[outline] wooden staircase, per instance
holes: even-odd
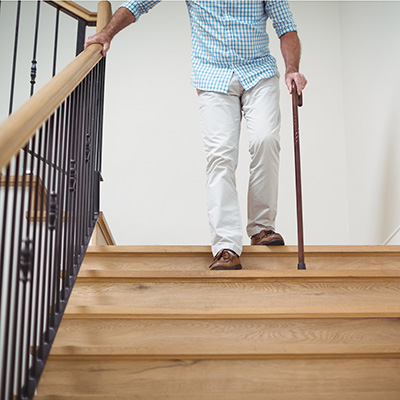
[[[240,271],[207,271],[212,260],[210,248],[205,246],[185,247],[163,246],[145,247],[98,246],[89,248],[38,389],[37,399],[124,399],[166,399],[299,400],[345,400],[400,400],[400,246],[370,247],[306,247],[307,271],[297,271],[296,247],[246,247],[241,258],[244,269]]]

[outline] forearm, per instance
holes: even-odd
[[[134,14],[125,7],[120,7],[114,14],[111,20],[106,26],[100,33],[108,36],[111,41],[116,34],[123,29],[131,24],[135,22],[135,18]]]
[[[287,88],[288,86],[289,93],[292,93],[292,87],[294,81],[297,87],[298,94],[300,94],[307,84],[307,81],[303,74],[299,73],[299,68],[301,52],[301,48],[300,41],[298,37],[297,32],[293,31],[285,34],[280,37],[281,49],[282,54],[285,64],[286,70],[285,77],[285,81]]]
[[[286,69],[286,73],[299,72],[299,68],[301,52],[301,48],[300,41],[298,37],[297,32],[293,31],[294,32],[289,32],[281,36],[280,40],[281,48],[282,55],[285,63]]]

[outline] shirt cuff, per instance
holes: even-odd
[[[298,32],[297,31],[297,25],[294,23],[289,23],[291,24],[286,24],[283,26],[274,26],[276,33],[279,38],[286,33],[294,31]]]
[[[139,19],[141,15],[146,13],[153,7],[158,3],[160,2],[160,0],[156,1],[145,0],[143,1],[134,1],[130,0],[132,1],[127,1],[120,6],[120,7],[127,8],[135,17],[135,22]]]

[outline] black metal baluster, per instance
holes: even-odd
[[[99,116],[99,134],[98,138],[97,159],[97,166],[96,170],[99,175],[98,179],[99,185],[101,180],[102,163],[102,159],[103,137],[103,130],[104,108],[105,84],[106,62],[106,58],[102,58],[100,61],[101,67],[101,74],[100,85],[101,83],[100,92],[100,101],[98,114]],[[100,205],[99,203],[100,199],[100,195],[98,192],[97,199],[98,200],[97,207],[97,211],[100,211]]]
[[[69,166],[71,157],[71,149],[72,145],[71,141],[72,137],[71,128],[72,116],[73,116],[71,95],[66,99],[65,137],[64,146],[65,146],[63,166],[64,164],[63,184],[64,212],[65,213],[63,243],[63,260],[62,258],[63,271],[62,290],[61,297],[64,302],[66,299],[66,288],[69,288],[69,246],[69,231],[70,209],[69,210],[71,187],[70,188],[71,180],[70,170]]]
[[[77,36],[76,47],[76,55],[78,55],[84,50],[84,46],[86,33],[86,25],[87,25],[86,21],[80,18],[78,18]]]
[[[45,236],[45,243],[46,247],[44,264],[46,272],[46,300],[44,304],[44,309],[46,313],[46,320],[45,341],[50,344],[53,331],[53,326],[50,319],[51,300],[52,290],[51,292],[52,264],[51,264],[53,245],[53,236],[51,228],[50,230],[51,216],[51,212],[50,208],[53,202],[53,194],[51,191],[52,170],[51,165],[53,156],[54,136],[54,129],[55,113],[50,117],[50,121],[48,133],[48,138],[49,142],[48,151],[46,154],[46,159],[48,162],[48,169],[46,185],[48,192],[48,199],[46,211]]]
[[[13,110],[14,94],[15,86],[16,68],[17,56],[18,48],[19,30],[20,18],[21,4],[21,0],[18,0],[17,7],[16,19],[16,23],[14,39],[14,45],[13,60],[12,69],[11,84],[10,93],[9,110],[9,114],[11,114]]]
[[[26,238],[32,238],[31,245],[31,266],[30,293],[28,298],[27,329],[28,332],[25,345],[28,349],[30,345],[32,349],[32,354],[30,358],[30,352],[28,350],[25,355],[25,373],[24,396],[29,398],[34,386],[34,381],[30,372],[35,370],[36,357],[37,351],[35,330],[38,328],[34,321],[38,321],[35,316],[37,303],[34,303],[33,297],[35,288],[37,288],[38,276],[38,268],[33,268],[35,257],[35,252],[37,225],[37,201],[39,186],[39,175],[34,175],[35,167],[35,154],[36,150],[37,136],[41,136],[41,129],[33,137],[31,141],[31,151],[30,174],[29,191],[28,212],[26,230]],[[35,187],[32,186],[35,180]],[[30,366],[30,359],[31,359],[32,366]]]
[[[68,170],[68,194],[66,208],[68,216],[66,227],[66,237],[67,235],[66,244],[66,263],[67,275],[66,286],[69,290],[72,283],[69,278],[69,277],[73,275],[74,256],[73,237],[73,230],[75,217],[74,212],[74,201],[76,193],[76,159],[75,161],[76,153],[76,141],[78,97],[77,95],[78,89],[75,89],[71,95],[70,110],[70,118],[68,122],[69,126],[69,147]]]
[[[91,91],[89,96],[90,102],[90,106],[89,117],[90,123],[88,131],[88,141],[86,151],[87,152],[86,159],[87,166],[88,184],[88,188],[89,194],[87,197],[87,205],[88,209],[87,214],[88,227],[87,231],[88,241],[90,240],[94,222],[93,197],[93,164],[94,166],[93,148],[95,144],[94,136],[95,122],[96,109],[95,108],[96,99],[97,77],[98,66],[97,65],[91,73],[92,74]]]
[[[46,276],[47,268],[46,269],[47,261],[47,238],[46,221],[43,227],[44,211],[44,197],[40,203],[40,209],[38,221],[40,225],[38,248],[39,250],[38,265],[40,269],[40,277],[41,281],[39,284],[40,287],[39,306],[39,357],[43,362],[48,350],[48,346],[44,336],[47,328],[46,323],[47,322],[45,305],[46,293],[46,286],[47,274]],[[44,127],[44,136],[42,154],[46,155],[48,151],[48,142],[50,121],[47,120]],[[46,182],[47,168],[44,158],[42,161],[41,175],[43,184]],[[46,201],[48,205],[48,195],[47,195]],[[47,221],[47,214],[45,219]]]
[[[69,183],[68,164],[70,157],[70,148],[69,143],[71,115],[71,97],[69,96],[66,100],[65,124],[64,128],[65,132],[64,139],[64,148],[62,166],[63,166],[62,183],[60,195],[63,200],[63,204],[62,211],[64,216],[62,244],[63,251],[61,260],[62,270],[61,302],[66,300],[66,291],[68,275],[67,252],[68,226],[69,216],[68,212],[69,196]]]
[[[65,153],[67,150],[65,144],[65,127],[66,103],[64,102],[61,106],[61,114],[59,130],[59,137],[58,156],[60,168],[57,183],[57,193],[59,194],[58,213],[59,216],[57,225],[56,248],[56,254],[55,261],[57,274],[56,279],[57,290],[56,291],[56,312],[61,313],[61,306],[63,303],[63,299],[61,296],[63,284],[63,264],[61,263],[63,251],[64,250],[62,245],[63,241],[65,221],[64,206],[64,198],[65,190],[64,192],[65,178]]]
[[[77,141],[76,152],[75,156],[76,160],[76,171],[77,177],[75,197],[74,206],[74,212],[76,223],[74,227],[74,233],[73,237],[74,247],[74,275],[77,271],[77,267],[79,264],[80,244],[81,222],[80,220],[81,216],[81,207],[80,207],[82,179],[82,162],[81,158],[82,150],[82,134],[84,121],[83,118],[83,108],[84,110],[83,94],[85,86],[85,82],[84,80],[78,88],[78,98],[79,102],[78,113],[78,125],[76,141]]]
[[[74,224],[73,229],[73,235],[74,257],[73,261],[74,267],[74,275],[77,271],[77,267],[79,264],[79,257],[80,249],[79,245],[80,231],[80,221],[81,211],[80,207],[81,189],[82,182],[81,175],[82,166],[81,164],[82,138],[83,120],[82,116],[83,112],[83,94],[85,81],[83,81],[77,91],[77,131],[75,140],[77,144],[75,148],[76,172],[76,191],[74,192],[73,205]]]
[[[57,7],[56,15],[55,30],[54,46],[53,55],[53,63],[52,76],[54,77],[56,73],[57,56],[58,46],[59,23],[59,21],[60,9]]]
[[[51,200],[49,210],[50,210],[49,217],[50,217],[49,228],[51,232],[52,251],[51,286],[51,311],[50,320],[53,327],[55,324],[56,311],[58,311],[58,298],[59,276],[59,272],[57,263],[58,253],[57,245],[59,232],[57,228],[59,218],[59,195],[57,191],[56,192],[58,159],[59,155],[58,150],[59,142],[60,120],[62,116],[61,113],[62,107],[57,110],[53,134],[54,138],[53,159],[54,167],[51,186]]]
[[[27,283],[31,280],[32,258],[32,243],[29,238],[25,238],[22,244],[19,257],[19,266],[18,270],[20,274],[19,279],[22,285],[21,315],[20,320],[21,327],[20,328],[20,335],[19,339],[20,343],[19,350],[20,351],[19,358],[19,367],[17,371],[17,398],[20,399],[23,386],[22,382],[26,380],[26,377],[21,374],[27,373],[27,368],[23,365],[26,354],[29,354],[30,349],[29,344],[24,350],[24,345],[26,341],[25,337],[29,337],[29,332],[27,332],[27,324],[25,323],[27,288]]]
[[[35,282],[34,286],[35,290],[35,296],[33,300],[31,323],[33,326],[32,333],[33,337],[31,341],[33,349],[33,361],[31,373],[31,379],[35,380],[43,366],[43,362],[38,351],[40,344],[40,334],[39,332],[42,328],[40,323],[41,319],[40,316],[39,299],[42,268],[40,262],[42,252],[41,251],[41,223],[42,215],[39,216],[39,208],[42,208],[44,194],[42,193],[42,198],[40,206],[39,203],[39,191],[41,179],[41,161],[39,156],[42,148],[43,140],[43,127],[40,127],[38,134],[38,140],[36,162],[37,179],[35,189],[34,199],[33,228],[33,232],[32,236],[34,245],[33,254],[34,263],[35,267],[34,271]],[[33,290],[30,296],[33,297]]]
[[[62,291],[64,284],[63,274],[64,266],[62,262],[64,249],[62,244],[65,232],[64,230],[65,224],[65,217],[64,206],[65,202],[64,198],[65,194],[65,163],[66,159],[65,155],[67,151],[66,146],[66,141],[67,135],[65,134],[66,112],[67,105],[65,101],[61,107],[61,116],[59,150],[60,168],[57,185],[57,193],[59,193],[59,200],[58,213],[59,217],[58,221],[56,246],[57,252],[56,262],[57,272],[57,312],[60,313],[65,300],[62,296]]]
[[[25,303],[26,295],[25,291],[26,287],[26,281],[22,280],[18,274],[17,277],[17,283],[19,288],[21,286],[20,282],[22,281],[21,315],[19,319],[19,328],[16,324],[17,330],[14,332],[18,332],[18,327],[20,332],[16,334],[19,342],[15,347],[19,350],[15,354],[15,358],[18,353],[16,375],[17,389],[16,387],[17,398],[20,398],[21,392],[21,375],[23,368],[22,361],[23,363],[23,347],[25,332],[25,309],[26,305]],[[15,177],[19,180],[21,177],[21,182],[19,208],[19,221],[17,235],[18,256],[16,266],[21,267],[22,254],[21,253],[23,245],[29,238],[22,239],[24,230],[23,224],[24,224],[26,181],[26,174],[28,159],[28,145],[23,150],[23,157],[22,174]],[[19,267],[17,270],[17,274],[20,269]]]
[[[1,177],[5,182],[4,205],[3,216],[2,236],[0,254],[0,260],[2,283],[2,290],[7,291],[7,305],[4,309],[6,316],[5,324],[4,328],[3,347],[1,352],[2,356],[2,364],[1,368],[2,374],[1,380],[2,384],[0,396],[1,399],[6,399],[7,383],[8,345],[8,336],[10,313],[10,305],[9,305],[12,294],[9,287],[4,284],[5,280],[5,270],[4,265],[6,261],[5,258],[5,253],[7,234],[9,196],[10,178],[10,173],[11,167],[7,165],[5,176]],[[11,271],[9,269],[7,282],[10,279]],[[3,296],[0,296],[0,305],[2,308],[2,300]]]
[[[91,100],[92,78],[93,75],[91,71],[86,78],[86,86],[84,96],[85,102],[85,106],[84,110],[85,120],[82,139],[83,140],[82,157],[82,194],[81,208],[82,212],[81,222],[81,233],[82,235],[80,245],[81,243],[81,255],[84,251],[83,248],[87,241],[90,227],[88,219],[88,209],[87,204],[89,199],[83,194],[89,190],[88,173],[88,164],[90,153],[90,136],[91,112]]]
[[[20,153],[15,157],[14,172],[14,187],[13,202],[11,216],[11,229],[10,242],[9,277],[8,281],[9,293],[12,293],[12,297],[8,298],[7,313],[13,312],[11,317],[8,313],[7,320],[9,324],[6,335],[6,355],[10,353],[10,361],[9,376],[10,388],[12,392],[14,391],[15,373],[15,367],[16,361],[15,357],[16,351],[16,337],[18,318],[17,318],[19,306],[19,284],[17,272],[14,266],[15,255],[16,247],[15,243],[16,239],[17,219],[18,195],[18,173],[20,166]],[[14,299],[14,303],[12,303],[12,299]]]
[[[37,56],[38,34],[39,28],[40,8],[41,0],[37,1],[36,13],[36,17],[35,30],[34,39],[33,54],[31,68],[31,78],[30,82],[31,86],[30,91],[30,95],[32,96],[34,92],[34,88],[36,83],[37,69]]]

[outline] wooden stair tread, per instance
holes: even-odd
[[[354,271],[344,270],[289,270],[280,271],[274,270],[252,270],[224,271],[214,271],[206,270],[202,271],[184,270],[175,270],[171,271],[167,270],[120,270],[110,269],[104,270],[86,269],[82,269],[78,276],[78,281],[85,282],[94,282],[106,280],[110,281],[131,280],[166,281],[170,280],[177,281],[191,281],[196,282],[230,280],[234,281],[249,280],[253,281],[260,280],[321,280],[326,279],[330,280],[335,279],[350,280],[354,279],[359,280],[381,279],[386,280],[396,280],[400,279],[400,270],[358,270]]]
[[[163,270],[167,271],[182,270],[191,270],[202,271],[207,270],[212,261],[211,250],[209,246],[90,246],[81,270]],[[399,271],[400,246],[306,246],[305,251],[307,270],[311,271],[332,270],[394,270]],[[241,260],[244,270],[284,270],[297,271],[297,246],[244,246]]]
[[[374,400],[381,399],[388,400],[397,399],[400,392],[400,381],[397,374],[400,369],[400,359],[306,360],[177,360],[63,360],[50,362],[39,386],[39,395],[57,396],[61,393],[65,396],[97,396],[101,398],[130,399],[158,399],[191,400],[210,399],[214,400],[235,399],[302,400]]]
[[[293,281],[257,282],[150,282],[94,283],[78,282],[74,288],[66,311],[67,315],[78,310],[83,313],[108,314],[112,312],[128,315],[133,314],[187,315],[193,313],[197,317],[209,315],[232,315],[236,313],[242,316],[248,313],[252,316],[259,315],[321,315],[325,313],[332,315],[360,314],[374,316],[378,313],[398,315],[400,307],[400,286],[397,281],[347,281],[343,282],[327,281]]]
[[[349,319],[321,320],[317,319],[307,320],[292,319],[272,320],[171,320],[93,319],[83,320],[67,319],[62,322],[61,328],[52,349],[52,357],[67,356],[116,356],[131,357],[224,358],[307,357],[370,356],[380,356],[384,354],[400,357],[400,319]]]
[[[328,310],[323,306],[308,307],[302,310],[294,311],[292,307],[285,308],[283,307],[270,307],[266,310],[261,308],[239,307],[208,307],[207,309],[191,308],[174,308],[148,307],[136,307],[104,306],[100,307],[92,306],[70,306],[65,314],[64,318],[116,318],[139,319],[229,319],[298,318],[305,319],[318,318],[400,318],[400,306],[375,306],[356,307],[352,306],[332,306]]]

